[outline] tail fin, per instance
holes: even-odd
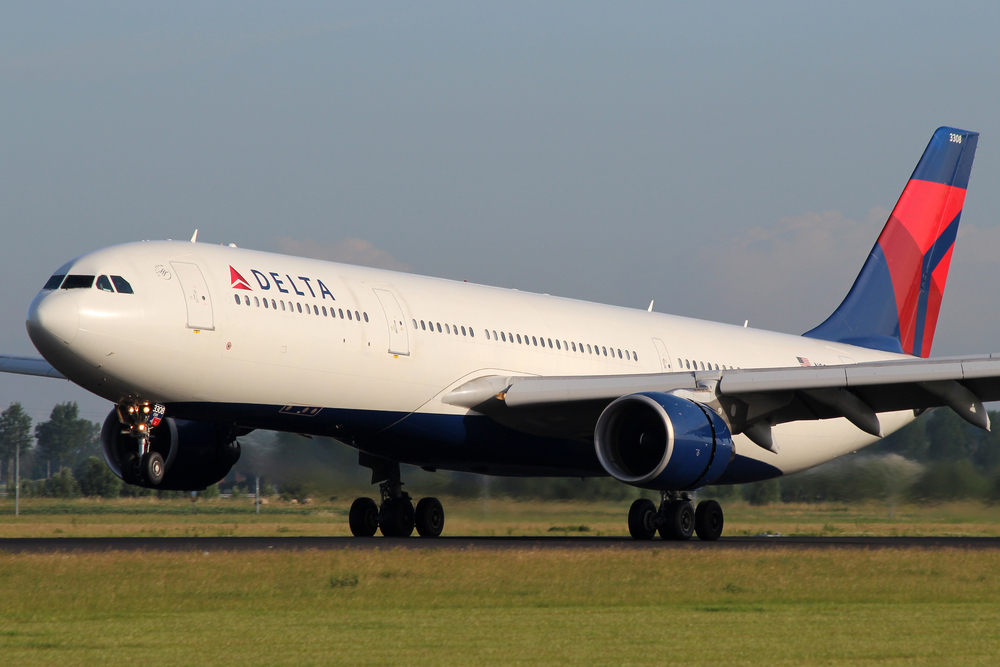
[[[942,126],[936,130],[847,297],[829,318],[803,336],[924,357],[929,356],[979,134]]]

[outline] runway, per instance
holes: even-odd
[[[104,552],[109,551],[252,551],[343,550],[441,549],[458,550],[606,549],[637,550],[667,549],[675,550],[754,549],[953,549],[1000,550],[1000,537],[792,537],[776,536],[724,537],[716,542],[704,542],[694,539],[685,542],[660,540],[640,541],[625,537],[514,537],[366,538],[344,537],[210,537],[0,538],[0,553]]]

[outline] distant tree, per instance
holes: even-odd
[[[92,456],[86,459],[80,467],[79,481],[80,491],[84,496],[108,498],[114,498],[119,496],[121,492],[122,482],[108,467],[102,459]]]
[[[122,497],[149,497],[154,495],[154,490],[147,488],[124,483],[121,484],[120,495]]]
[[[31,418],[24,411],[19,402],[13,402],[0,416],[0,462],[7,462],[7,476],[8,484],[13,483],[13,469],[15,453],[19,448],[21,458],[33,444],[31,432]]]
[[[39,461],[51,461],[58,468],[72,464],[79,458],[97,454],[99,427],[95,424],[79,417],[79,408],[75,401],[55,405],[52,411],[49,420],[36,425],[35,434],[38,441]]]
[[[70,499],[80,496],[80,486],[74,477],[71,469],[67,467],[62,469],[45,482],[45,493],[48,497]]]
[[[750,504],[756,506],[768,505],[781,499],[781,490],[780,483],[776,478],[764,481],[747,484],[743,486],[742,491],[743,498]]]
[[[198,492],[198,498],[207,500],[210,499],[218,498],[220,494],[218,484],[208,485],[204,490]]]

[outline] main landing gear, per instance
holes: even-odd
[[[120,464],[123,481],[133,485],[148,484],[155,486],[162,482],[165,472],[165,462],[162,455],[151,447],[151,432],[160,422],[165,412],[164,405],[144,403],[121,404],[117,407],[120,422],[126,427],[123,431],[135,440],[134,450],[124,452]]]
[[[722,508],[716,500],[706,500],[699,503],[696,510],[692,507],[689,494],[682,492],[662,491],[659,509],[651,500],[639,499],[634,501],[629,511],[628,522],[629,532],[634,539],[651,540],[658,531],[663,540],[689,540],[695,532],[702,541],[717,541],[723,532],[724,518]]]
[[[437,537],[441,535],[444,523],[444,513],[440,501],[435,498],[422,498],[414,508],[411,498],[402,488],[398,463],[368,458],[362,454],[360,463],[373,469],[373,482],[384,480],[380,485],[381,507],[370,498],[364,497],[355,499],[350,509],[349,523],[352,534],[359,537],[372,537],[378,529],[387,537],[410,537],[415,527],[420,537]]]

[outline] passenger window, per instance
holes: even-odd
[[[249,296],[244,295],[245,305],[249,307],[250,305],[250,301]]]
[[[474,328],[473,330],[470,326],[469,331],[469,333],[470,337],[474,337]]]
[[[557,338],[556,341],[556,347],[557,349],[561,349],[560,344],[560,342]]]
[[[255,295],[254,300],[254,305],[259,308],[260,306],[259,299]]]
[[[98,289],[103,291],[110,292],[114,292],[110,281],[107,276],[102,275],[97,278],[96,285]]]
[[[450,334],[449,324],[448,326],[447,322],[444,326],[445,331],[443,331],[447,334]]]
[[[619,348],[617,351],[618,358],[621,359],[622,357],[622,352]]]
[[[625,352],[625,356],[626,360],[630,360],[630,357],[629,352],[626,348]]]
[[[269,307],[268,299],[266,298],[265,298],[261,301],[263,301],[263,305],[265,309],[268,309]]]
[[[276,303],[274,299],[271,299],[271,308],[277,310]]]
[[[690,360],[685,359],[685,365],[686,369],[690,369],[691,368],[690,364]]]
[[[587,344],[587,352],[591,354],[592,354],[592,349],[590,344]]]
[[[499,339],[496,330],[493,330],[492,335],[493,335],[493,339],[494,341],[498,341]]]
[[[325,306],[324,306],[321,308],[323,316],[326,317],[328,316],[327,310]],[[265,298],[265,302],[266,304],[266,300]]]
[[[234,294],[235,298],[236,305],[240,305],[240,297],[239,295],[235,295]]]
[[[639,360],[637,358],[636,352],[634,351],[632,352],[633,356],[633,360],[635,361]]]
[[[348,310],[347,313],[347,318],[348,320],[352,320],[352,314],[350,310]]]
[[[422,330],[426,330],[425,321],[423,320],[420,321],[420,326]]]
[[[505,332],[501,331],[500,334],[501,338],[501,342],[506,342],[507,339],[506,338]]]
[[[537,346],[537,338],[533,336],[532,339],[534,345]]]
[[[467,329],[463,326],[461,326],[462,335],[465,336],[467,335],[466,330]]]
[[[442,331],[441,325],[440,323],[436,323],[436,328],[437,332],[441,333]]]
[[[354,311],[355,317],[356,320],[360,322],[361,321],[361,317],[360,316],[359,311]]]
[[[577,350],[575,341],[571,343],[572,347],[572,351],[576,352]]]
[[[284,301],[280,301],[281,306],[281,310],[284,312],[286,309],[286,305]]]
[[[704,371],[705,369],[705,367],[704,362],[700,362],[701,370]]]
[[[569,349],[569,345],[564,339],[563,341],[563,348],[568,351]]]
[[[517,342],[519,344],[521,344],[521,338],[520,334],[516,334]]]
[[[112,275],[111,279],[118,293],[123,294],[133,294],[133,290],[130,284],[122,276]]]
[[[418,328],[417,321],[416,321],[414,317],[413,322],[413,327],[416,331]]]
[[[62,282],[65,277],[64,273],[63,275],[53,275],[48,279],[43,287],[43,290],[54,290],[58,288]]]
[[[94,282],[95,276],[93,275],[68,275],[62,284],[62,289],[88,289],[92,287]]]
[[[602,347],[603,355],[606,356],[607,356],[607,351],[606,347]]]
[[[365,322],[367,323],[369,322],[369,318],[368,317],[367,312],[363,312],[363,317]]]
[[[343,309],[338,309],[339,313],[340,319],[344,319],[344,313]]]

